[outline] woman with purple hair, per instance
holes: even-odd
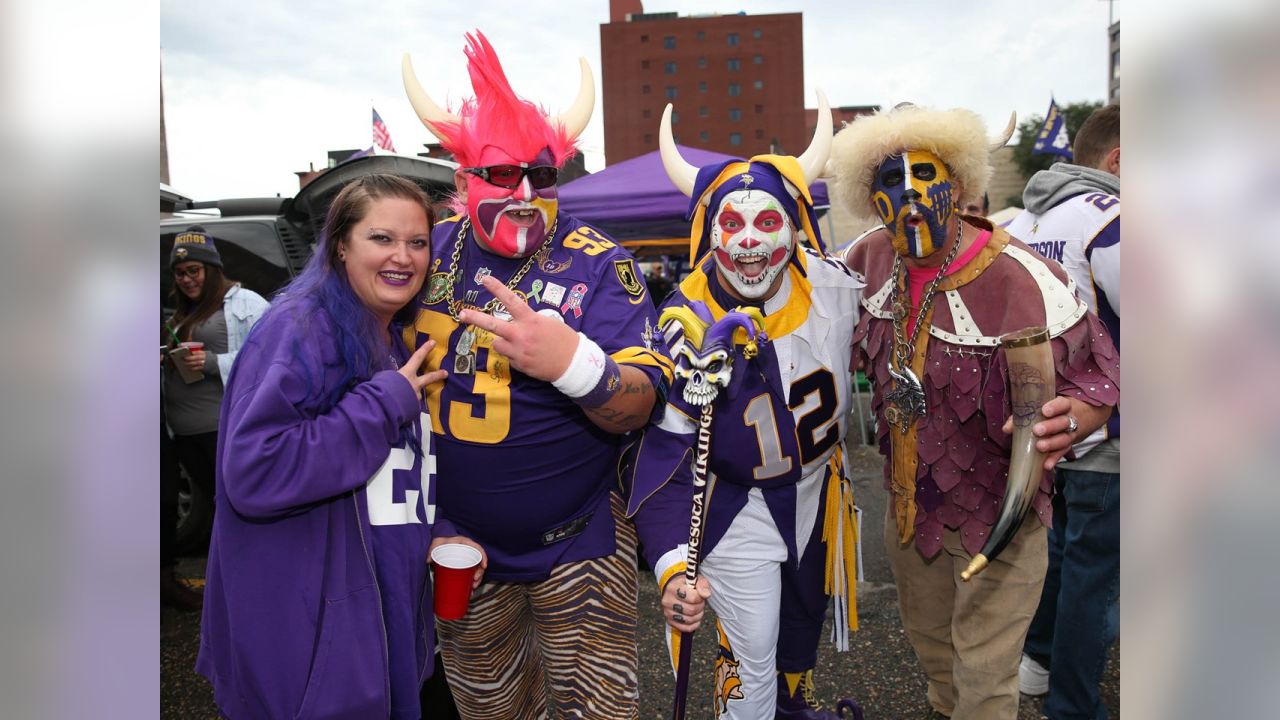
[[[430,222],[427,196],[413,182],[391,175],[368,175],[347,185],[332,202],[315,254],[251,333],[227,382],[220,426],[215,522],[208,560],[206,595],[197,670],[211,680],[220,711],[229,718],[419,718],[419,688],[433,670],[434,621],[426,559],[435,520],[434,490],[428,483],[434,463],[423,430],[428,423],[423,396],[426,385],[443,380],[444,371],[420,373],[433,342],[410,354],[400,338],[401,319],[411,311],[428,271]]]

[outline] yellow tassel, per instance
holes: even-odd
[[[857,572],[856,544],[858,539],[854,498],[851,483],[844,477],[842,449],[838,446],[829,462],[825,509],[823,524],[823,540],[827,546],[826,569],[824,588],[826,593],[844,607],[836,607],[836,643],[838,649],[847,649],[847,632],[858,629],[856,594]]]

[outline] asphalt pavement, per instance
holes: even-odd
[[[849,653],[838,653],[825,641],[820,648],[815,678],[818,700],[831,708],[839,697],[853,697],[862,705],[867,720],[927,718],[926,680],[900,624],[893,581],[881,541],[886,497],[882,484],[882,460],[871,448],[858,448],[848,454],[858,503],[863,509],[863,556],[865,580],[858,587],[859,630],[851,636]],[[161,608],[161,718],[178,720],[219,718],[208,682],[193,671],[198,644],[199,614]],[[663,622],[658,605],[659,594],[650,574],[642,572],[639,596],[640,615],[638,641],[640,668],[641,719],[658,720],[669,717],[674,681],[667,658]],[[713,631],[703,631],[695,636],[687,715],[691,719],[711,718],[712,665],[717,647]],[[1119,647],[1112,649],[1104,675],[1103,697],[1111,718],[1119,718]],[[202,584],[205,557],[182,558],[177,570],[180,577]],[[1023,696],[1018,719],[1038,720],[1041,699]]]

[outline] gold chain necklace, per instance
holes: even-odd
[[[904,264],[901,255],[896,254],[892,272],[894,280],[894,292],[891,298],[894,350],[891,357],[886,359],[887,370],[893,381],[893,388],[886,396],[885,420],[905,435],[918,418],[926,414],[925,397],[921,381],[911,368],[917,339],[927,318],[938,286],[945,277],[963,242],[964,222],[957,221],[957,238],[935,277],[924,290],[915,326],[909,338],[905,338],[905,326],[911,314],[903,296],[907,280]],[[894,369],[895,359],[899,370]]]
[[[451,258],[452,266],[447,278],[447,289],[446,296],[449,301],[446,306],[449,315],[456,322],[460,322],[459,315],[465,303],[456,297],[456,288],[462,273],[460,258],[467,232],[470,227],[470,219],[466,218],[460,224]],[[454,372],[458,374],[469,375],[474,373],[475,365],[474,348],[476,337],[476,328],[470,325],[464,329],[455,347]],[[540,247],[532,253],[505,285],[512,293],[535,263],[541,251],[549,246],[557,230],[558,216],[553,221],[549,231]],[[491,315],[500,304],[500,300],[495,296],[478,311]]]

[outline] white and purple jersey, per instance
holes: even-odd
[[[479,249],[469,229],[457,248],[461,216],[437,224],[432,235],[433,271],[413,326],[406,331],[406,342],[413,348],[433,338],[438,343],[427,359],[429,368],[451,371],[445,382],[428,387],[428,404],[437,459],[438,499],[442,520],[437,535],[461,534],[477,540],[488,552],[486,579],[504,582],[543,581],[555,565],[606,556],[615,551],[615,527],[609,507],[609,492],[617,487],[617,458],[622,437],[597,428],[574,402],[551,385],[512,369],[508,358],[492,350],[493,336],[481,330],[468,339],[455,318],[458,307],[485,308],[492,297],[479,282],[487,274],[507,284],[526,264],[526,260],[499,257]],[[616,362],[643,370],[658,390],[659,404],[671,377],[671,362],[652,348],[657,315],[633,256],[598,231],[561,213],[554,238],[513,287],[535,311],[561,319],[599,344]],[[474,373],[458,372],[458,355],[473,354]]]
[[[777,293],[763,304],[767,340],[759,345],[759,355],[747,361],[736,347],[731,381],[715,400],[708,473],[715,485],[705,530],[704,553],[710,553],[748,501],[749,493],[762,493],[789,559],[798,560],[813,528],[830,458],[843,438],[850,407],[850,362],[852,333],[856,325],[861,284],[842,262],[802,248]],[[676,380],[661,421],[647,429],[629,461],[624,480],[631,482],[628,512],[635,516],[645,554],[661,583],[683,568],[687,541],[692,478],[691,463],[699,410],[682,399],[683,381]],[[737,305],[720,287],[708,255],[667,302],[667,306],[703,301],[717,320]],[[684,338],[675,323],[665,338],[670,352]]]
[[[1062,201],[1040,214],[1026,210],[1013,219],[1007,228],[1008,232],[1047,258],[1058,261],[1074,281],[1078,297],[1096,314],[1106,327],[1116,348],[1120,350],[1120,197],[1100,191],[1080,194]],[[1076,456],[1082,456],[1104,439],[1120,437],[1120,414],[1118,406],[1106,424],[1075,446]]]

